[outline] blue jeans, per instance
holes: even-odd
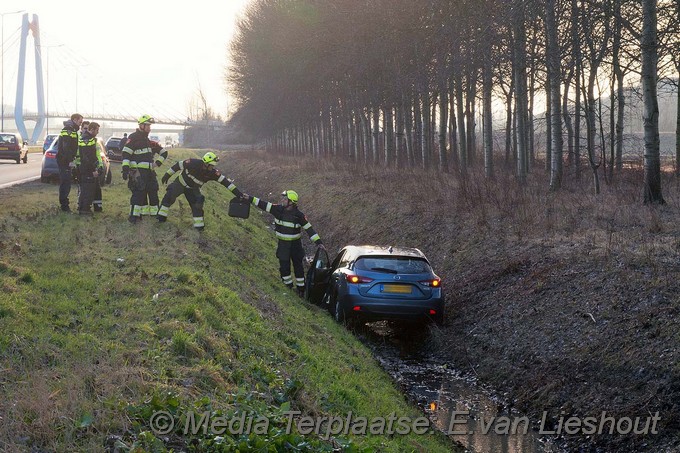
[[[59,202],[62,208],[69,208],[69,200],[68,198],[71,190],[72,180],[72,176],[71,169],[68,165],[66,166],[61,166],[60,164],[59,169],[60,182],[59,191]]]

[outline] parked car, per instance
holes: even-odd
[[[3,132],[0,135],[0,159],[6,159],[15,160],[18,165],[20,162],[27,163],[28,159],[28,146],[19,133]]]
[[[56,158],[58,153],[58,147],[59,137],[57,137],[45,152],[43,157],[41,171],[41,182],[47,183],[52,182],[59,182],[60,179],[58,166]],[[110,184],[112,180],[112,175],[109,158],[108,158],[105,145],[101,139],[97,137],[98,145],[104,166],[104,171],[100,177],[100,185]]]
[[[122,139],[122,137],[112,137],[107,140],[105,145],[107,150],[107,154],[110,160],[117,161],[122,161],[122,150],[120,147],[120,142]]]
[[[43,154],[44,154],[54,140],[58,135],[59,134],[47,134],[43,143]]]
[[[433,321],[441,325],[444,318],[444,298],[441,285],[441,279],[434,273],[428,260],[420,250],[414,248],[373,246],[356,246],[350,245],[343,248],[330,265],[327,253],[322,249],[318,250],[307,276],[306,296],[309,301],[326,307],[337,322],[358,320],[365,321],[389,320],[404,321]]]

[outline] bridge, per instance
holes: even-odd
[[[67,119],[75,112],[81,113],[87,120],[96,121],[102,125],[99,135],[103,136],[135,131],[138,116],[144,113],[152,115],[157,121],[153,129],[153,133],[180,133],[188,126],[205,123],[190,117],[200,117],[201,108],[188,116],[155,100],[146,99],[143,93],[134,93],[130,87],[121,88],[110,82],[104,82],[103,72],[93,73],[94,67],[77,52],[70,49],[65,44],[45,45],[41,44],[41,33],[38,16],[25,13],[21,18],[21,26],[5,37],[2,31],[2,109],[0,113],[1,131],[17,130],[28,143],[39,143],[47,133],[57,133],[62,127],[62,122]],[[12,69],[16,78],[9,81],[8,87],[15,88],[16,95],[12,106],[5,104],[5,66]],[[26,58],[32,43],[34,57],[32,62]],[[83,108],[83,90],[88,96],[87,108]],[[50,63],[50,50],[58,55]],[[54,85],[67,88],[54,92]],[[8,63],[18,61],[16,68]],[[33,126],[30,135],[27,123]],[[52,83],[53,93],[48,92]],[[35,90],[26,88],[35,85]]]

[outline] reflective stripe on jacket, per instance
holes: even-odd
[[[270,213],[274,216],[275,230],[276,235],[279,240],[288,241],[292,241],[301,239],[302,233],[302,228],[306,231],[311,241],[318,244],[322,243],[320,236],[316,233],[311,224],[303,213],[295,205],[291,210],[280,204],[274,204],[261,200],[256,197],[250,197],[250,200],[253,205],[266,212]]]

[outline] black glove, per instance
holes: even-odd
[[[168,182],[170,175],[167,173],[166,173],[162,176],[161,180],[162,184],[166,184]]]
[[[122,176],[123,180],[127,180],[128,179],[129,171],[129,167],[124,167],[122,171]]]

